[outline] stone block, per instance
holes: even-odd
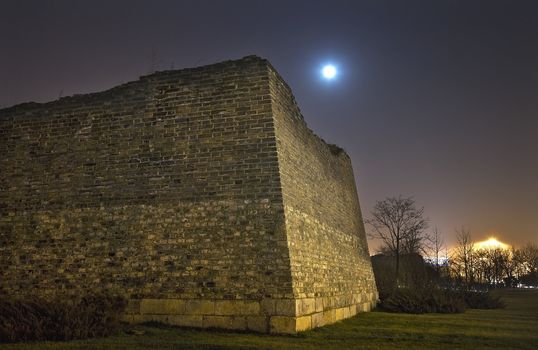
[[[322,300],[323,300],[323,304],[324,310],[330,309],[333,308],[331,300],[331,298],[327,297],[323,297]]]
[[[312,327],[313,328],[320,327],[325,325],[324,321],[323,312],[319,312],[311,315],[312,321],[311,319]]]
[[[247,325],[247,329],[253,331],[265,333],[268,332],[269,324],[269,318],[265,316],[248,316],[246,317]]]
[[[125,311],[126,314],[139,314],[140,312],[140,308],[141,300],[137,299],[132,299],[128,301],[128,304]]]
[[[305,298],[307,299],[302,299],[298,300],[299,308],[297,316],[298,315],[308,315],[314,313],[316,310],[316,306],[315,299],[313,298]]]
[[[356,313],[357,314],[361,313],[362,311],[363,313],[362,304],[363,303],[360,303],[355,305]]]
[[[169,315],[165,315],[147,314],[142,314],[144,315],[139,315],[141,316],[143,320],[142,322],[149,322],[149,321],[153,322],[157,322],[167,324],[168,322]]]
[[[296,299],[279,299],[277,300],[276,301],[276,314],[280,316],[296,316],[297,314],[297,303],[298,303]]]
[[[236,301],[230,300],[224,300],[220,301],[215,301],[215,315],[233,315],[234,311],[237,307]]]
[[[326,324],[331,324],[335,322],[336,318],[335,310],[333,309],[329,310],[327,310],[323,312],[323,324],[328,325]]]
[[[320,297],[316,298],[315,299],[315,311],[318,312],[322,312],[323,310],[323,298],[318,298]]]
[[[236,316],[232,317],[231,325],[231,329],[240,330],[246,330],[247,328],[247,322],[246,317],[242,316]]]
[[[341,296],[337,296],[333,298],[333,307],[336,308],[340,308],[347,304],[345,298]]]
[[[187,300],[185,306],[185,313],[191,315],[213,315],[215,311],[215,302],[210,300]]]
[[[346,296],[342,296],[341,300],[342,304],[341,306],[347,306],[352,304],[353,303],[353,299],[352,295],[344,295]]]
[[[350,307],[348,306],[343,308],[343,318],[346,319],[350,317]]]
[[[132,323],[136,324],[141,323],[148,321],[145,317],[145,315],[131,315]]]
[[[222,300],[218,301],[215,301],[215,315],[260,315],[260,303],[256,301],[229,300],[228,300]]]
[[[296,333],[296,321],[295,317],[283,316],[272,316],[270,319],[270,333],[279,333],[292,334]]]
[[[352,317],[356,315],[357,313],[357,309],[356,304],[352,304],[354,305],[350,305],[349,310],[351,311],[349,311],[350,313],[350,317]]]
[[[370,303],[369,302],[365,302],[361,304],[361,312],[367,312],[369,311],[369,307]]]
[[[344,319],[344,308],[339,308],[335,309],[335,321],[339,321]]]
[[[275,299],[265,298],[261,301],[261,312],[265,315],[271,316],[276,315],[276,305],[277,301]]]
[[[198,328],[202,327],[202,322],[203,316],[195,315],[172,315],[168,317],[168,323],[172,325],[180,326],[185,327],[198,327]]]
[[[296,318],[296,331],[298,332],[308,330],[312,328],[311,318],[310,314],[309,316],[305,316],[299,317]]]
[[[229,329],[233,329],[233,317],[231,316],[203,316],[202,325],[203,328],[214,328]]]
[[[185,311],[185,301],[180,299],[142,299],[140,302],[140,314],[151,314],[172,315],[183,314]]]

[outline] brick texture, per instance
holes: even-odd
[[[282,332],[295,332],[337,320],[322,313],[335,309],[362,310],[377,299],[349,156],[337,148],[326,144],[307,128],[288,87],[266,60],[251,56],[208,66],[156,73],[103,92],[63,98],[44,104],[28,103],[0,110],[0,295],[62,295],[98,290],[121,293],[132,299],[125,320],[135,322],[152,319],[180,325]]]
[[[274,69],[270,69],[269,82],[272,101],[282,191],[290,258],[294,298],[303,300],[303,307],[298,310],[298,315],[311,314],[315,307],[314,297],[323,300],[323,310],[345,307],[356,304],[356,296],[364,293],[373,295],[373,301],[377,300],[377,292],[368,251],[365,232],[350,158],[340,147],[326,143],[308,128],[292,94],[291,90]]]

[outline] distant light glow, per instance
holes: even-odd
[[[487,250],[501,249],[506,250],[510,249],[509,245],[499,241],[496,238],[492,237],[487,240],[475,243],[475,249],[480,250],[482,249]]]
[[[325,65],[322,70],[322,75],[327,79],[332,79],[336,76],[337,72],[336,66],[328,64],[330,65]]]

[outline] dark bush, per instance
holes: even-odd
[[[538,271],[534,271],[522,276],[521,275],[520,282],[523,283],[525,285],[529,286],[533,286],[538,287]]]
[[[106,336],[117,332],[121,315],[125,309],[127,302],[123,297],[100,294],[76,297],[48,300],[39,298],[27,299],[9,299],[4,297],[0,301],[0,342],[10,342],[36,340],[67,340]]]
[[[504,308],[505,304],[500,298],[493,296],[487,292],[463,291],[455,291],[434,289],[430,290],[422,289],[407,289],[399,288],[390,295],[381,300],[380,309],[391,312],[410,313],[416,314],[425,313],[457,313],[464,312],[465,308],[478,309],[489,309]]]
[[[467,308],[476,309],[494,309],[503,308],[507,305],[498,297],[493,296],[487,292],[466,291],[461,293],[463,299]]]
[[[400,259],[398,285],[402,288],[414,290],[421,290],[427,288],[426,286],[434,286],[438,285],[439,275],[435,269],[424,261],[424,259],[418,254],[401,254]],[[394,290],[396,289],[395,276],[396,257],[389,254],[378,254],[371,257],[372,266],[380,298],[383,300],[393,294]]]
[[[465,311],[465,305],[463,299],[452,292],[437,290],[422,290],[398,289],[390,296],[381,301],[380,308],[385,311],[394,312],[418,314],[425,313],[460,313]]]

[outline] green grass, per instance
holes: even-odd
[[[336,324],[300,334],[296,336],[281,336],[226,332],[203,331],[166,327],[137,326],[126,329],[146,332],[142,335],[131,335],[126,333],[113,337],[80,341],[8,344],[0,345],[0,350],[15,349],[252,349],[440,349],[538,349],[538,291],[526,290],[499,291],[507,305],[507,309],[491,310],[469,310],[463,314],[434,314],[414,315],[379,312],[365,313]]]

